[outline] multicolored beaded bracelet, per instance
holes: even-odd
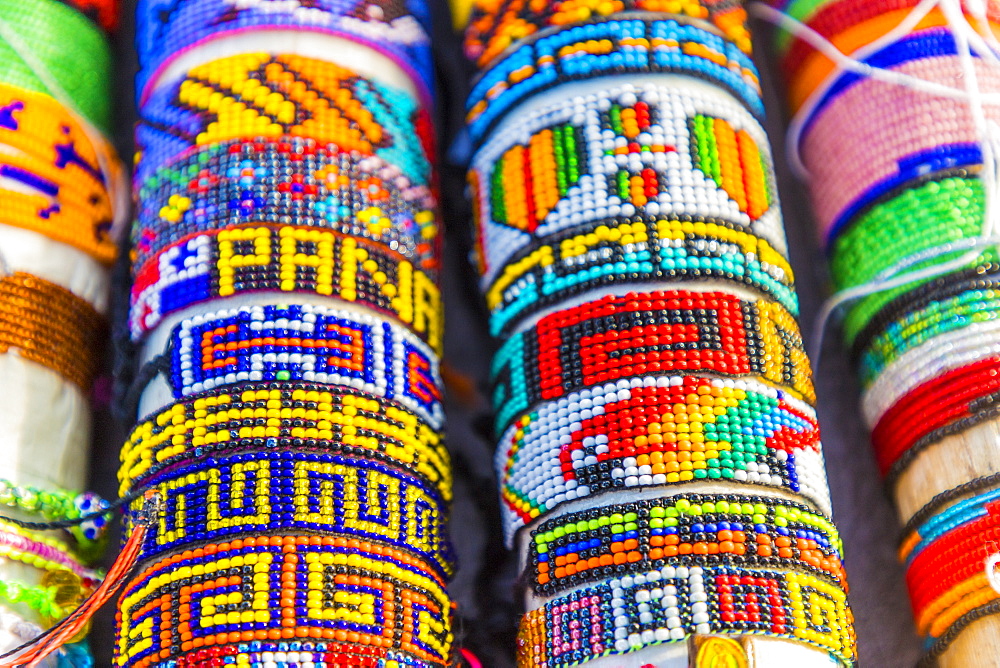
[[[934,304],[939,301],[952,299],[976,290],[993,289],[1000,285],[1000,264],[986,263],[978,266],[938,276],[931,280],[909,290],[886,303],[856,336],[852,342],[851,351],[854,357],[858,357],[869,343],[897,323],[905,319],[909,313],[933,308]]]
[[[0,518],[0,558],[25,564],[47,572],[68,572],[79,578],[83,585],[91,590],[100,582],[101,577],[98,573],[83,566],[62,541],[34,531],[29,531]]]
[[[318,32],[344,38],[372,49],[387,56],[410,76],[420,88],[425,101],[429,102],[434,86],[429,33],[431,26],[430,15],[425,0],[381,0],[377,3],[360,0],[320,0],[307,3],[234,3],[228,0],[200,0],[177,3],[172,0],[145,0],[137,6],[136,42],[140,66],[136,81],[140,107],[164,71],[183,54],[217,39],[248,33],[259,35],[268,30],[286,30]]]
[[[314,535],[283,535],[213,543],[164,558],[140,573],[127,587],[121,599],[115,667],[147,668],[196,649],[253,641],[310,640],[345,642],[395,650],[435,666],[450,666],[451,644],[450,603],[441,581],[430,568],[402,551],[361,541]]]
[[[997,506],[1000,490],[993,489],[957,503],[926,521],[904,540],[899,554],[906,563],[906,577],[919,633],[923,635],[928,649],[963,616],[981,606],[999,600],[1000,596],[989,583],[984,560],[995,548],[1000,532],[1000,511]]]
[[[88,394],[97,368],[97,353],[104,321],[90,303],[62,287],[34,275],[20,271],[0,277],[0,354],[15,352],[21,357],[46,367],[79,387],[84,394]]]
[[[443,429],[444,419],[439,359],[429,347],[407,329],[367,313],[305,304],[246,306],[195,316],[181,321],[171,333],[169,349],[165,354],[170,363],[169,384],[176,399],[204,391],[244,382],[302,381],[353,387],[386,399],[395,400],[424,419],[436,430]]]
[[[378,156],[419,186],[431,183],[430,157],[434,151],[434,136],[429,114],[409,93],[363,76],[327,61],[293,55],[258,53],[232,56],[197,66],[180,79],[157,88],[142,105],[135,138],[141,154],[136,166],[135,185],[144,187],[151,172],[192,148],[243,139],[265,137],[274,140],[286,137],[308,138],[320,146],[336,145],[343,152]]]
[[[347,665],[362,668],[430,668],[431,664],[400,653],[392,649],[342,642],[314,642],[302,641],[282,642],[252,641],[244,643],[236,643],[195,650],[175,657],[175,668],[202,668],[214,661],[222,661],[222,665],[235,665],[241,668],[274,668],[278,666],[320,668],[342,668]]]
[[[880,196],[916,177],[938,170],[982,164],[980,139],[967,102],[933,95],[904,86],[893,86],[874,79],[858,80],[856,75],[848,75],[854,78],[849,86],[835,87],[834,97],[812,116],[811,122],[806,125],[801,143],[802,158],[810,173],[810,187],[819,229],[824,239],[831,240],[861,211]],[[961,56],[923,57],[915,46],[903,51],[908,58],[920,58],[893,67],[891,71],[924,80],[951,84],[962,71]],[[979,85],[984,93],[1000,91],[1000,72],[981,61],[976,66]],[[985,117],[993,122],[1000,120],[1000,112],[990,108]],[[835,168],[828,158],[834,149],[840,157]],[[879,118],[879,123],[863,122],[867,118]],[[946,28],[942,32],[954,43]],[[928,118],[941,120],[928,123]]]
[[[554,32],[541,33],[521,42],[492,67],[482,72],[472,85],[467,104],[467,126],[474,145],[480,143],[508,113],[533,95],[571,81],[591,79],[609,75],[682,74],[703,79],[732,93],[759,119],[764,115],[758,71],[748,56],[723,37],[678,15],[669,19],[655,18],[661,14],[645,13],[620,18],[603,17]]]
[[[76,493],[65,490],[43,488],[27,485],[19,485],[5,479],[0,479],[0,505],[30,513],[37,514],[50,521],[77,520],[98,510],[108,508],[108,502],[92,492]],[[107,515],[88,519],[75,526],[67,528],[74,536],[83,548],[102,541],[109,524]]]
[[[437,491],[418,477],[377,461],[334,454],[310,454],[291,449],[204,457],[184,467],[169,469],[144,482],[142,486],[161,491],[164,503],[155,531],[148,532],[139,560],[144,561],[206,541],[217,542],[235,537],[272,535],[290,530],[315,532],[383,543],[411,552],[434,568],[443,579],[454,572],[454,555],[447,531],[447,504]],[[132,504],[133,513],[142,510],[143,498]],[[132,516],[126,515],[128,528]]]
[[[675,78],[666,75],[638,83],[613,85],[603,79],[583,85],[572,98],[560,99],[510,117],[473,157],[469,177],[478,232],[479,260],[484,287],[493,284],[514,255],[528,253],[534,245],[589,223],[603,224],[610,218],[698,216],[703,220],[729,223],[767,242],[779,255],[787,252],[770,153],[765,135],[759,123],[731,96],[710,86],[687,82],[683,91],[677,88]]]
[[[199,232],[219,232],[228,227],[256,223],[290,225],[332,230],[347,235],[379,242],[435,276],[439,265],[436,201],[428,187],[413,184],[405,172],[375,156],[361,157],[334,145],[323,145],[311,139],[285,138],[220,142],[189,151],[174,162],[155,170],[137,191],[139,208],[132,234],[134,266],[143,268],[155,255]]]
[[[374,459],[401,467],[428,481],[447,503],[452,499],[450,459],[441,434],[399,404],[355,389],[304,383],[270,382],[266,386],[257,384],[215,389],[190,397],[146,418],[136,427],[120,451],[119,492],[123,496],[166,468],[204,457],[246,450],[278,450],[315,451]]]
[[[534,3],[527,0],[493,0],[475,3],[465,34],[464,47],[466,56],[481,68],[485,68],[520,41],[550,29],[562,29],[596,17],[608,17],[630,12],[670,13],[708,21],[743,52],[751,54],[750,34],[746,26],[747,14],[742,4],[735,2],[718,2],[699,0],[679,0],[671,3],[664,0],[615,0],[611,2],[596,2],[584,0],[560,0],[550,3]]]
[[[80,249],[105,264],[113,261],[117,251],[112,232],[113,213],[110,190],[121,176],[121,167],[110,144],[84,127],[79,119],[48,95],[0,83],[0,143],[8,148],[0,156],[0,185],[5,203],[0,213],[0,223],[32,230]]]
[[[54,83],[83,116],[103,131],[111,133],[111,97],[110,90],[112,63],[110,46],[100,28],[75,8],[57,0],[29,0],[25,2],[0,2],[0,19],[6,27],[6,34],[16,38],[16,44],[0,38],[0,62],[4,62],[3,83],[20,88],[54,96],[58,93],[50,87]],[[32,63],[22,58],[23,49],[30,49]],[[80,68],[79,63],[86,63],[88,67]]]
[[[756,376],[777,384],[798,398],[814,404],[815,396],[810,367],[796,320],[778,303],[766,300],[748,301],[727,293],[673,290],[612,295],[559,311],[541,319],[534,327],[508,337],[494,356],[491,369],[496,433],[501,433],[512,421],[537,405],[595,385],[627,379],[673,372],[707,372],[729,376]]]
[[[811,500],[827,514],[830,507],[814,409],[783,391],[757,381],[662,376],[629,379],[570,394],[518,419],[501,437],[494,461],[501,484],[501,505],[505,537],[511,545],[515,531],[567,501],[640,486],[665,486],[697,481],[721,481],[731,487],[740,483],[789,490]]]
[[[981,236],[985,212],[982,183],[978,176],[962,170],[944,172],[920,182],[911,184],[889,195],[860,216],[836,238],[831,249],[831,274],[838,289],[844,289],[869,282],[882,272],[916,253],[947,247],[947,243]],[[844,321],[844,337],[850,343],[885,305],[920,284],[914,283],[866,297],[849,308]],[[963,252],[959,250],[910,265],[906,271],[915,271],[960,257]],[[985,249],[976,260],[969,261],[969,268],[1000,260],[995,250]]]
[[[585,583],[643,572],[664,565],[702,566],[731,565],[747,567],[804,569],[829,578],[847,590],[846,575],[841,561],[843,548],[838,532],[829,519],[807,506],[770,497],[737,495],[685,494],[663,498],[592,508],[545,521],[531,532],[527,558],[532,590],[539,595],[550,596]]]
[[[922,308],[915,309],[886,327],[882,332],[869,341],[862,351],[859,362],[860,376],[863,385],[867,385],[890,363],[906,352],[937,336],[962,329],[972,324],[993,319],[1000,304],[1000,289],[993,287],[983,287],[966,291],[952,297],[936,300]]]
[[[633,576],[615,577],[600,585],[576,590],[524,615],[520,625],[518,665],[533,668],[571,667],[602,656],[627,654],[651,646],[684,640],[691,634],[715,634],[758,635],[796,641],[822,648],[837,664],[852,665],[856,658],[856,642],[852,626],[853,618],[845,591],[825,578],[798,571],[748,569],[734,566],[701,567],[667,566]]]
[[[379,244],[325,230],[287,225],[262,225],[231,228],[191,235],[155,255],[142,267],[134,266],[129,317],[133,341],[139,341],[165,317],[189,306],[216,298],[265,291],[324,295],[366,306],[390,315],[407,325],[440,355],[443,343],[443,321],[441,293],[433,278],[397,252]]]
[[[677,281],[722,280],[750,287],[777,301],[794,316],[798,316],[798,300],[794,290],[794,276],[788,262],[764,240],[745,232],[738,225],[694,216],[656,217],[633,216],[597,221],[555,235],[516,254],[500,272],[492,285],[483,286],[490,315],[490,333],[496,337],[507,337],[518,323],[531,315],[576,296],[610,286]]]

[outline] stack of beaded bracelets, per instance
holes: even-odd
[[[989,189],[996,177],[982,128],[1000,119],[994,105],[980,106],[977,98],[1000,93],[1000,68],[994,59],[966,52],[972,32],[996,31],[1000,13],[995,2],[976,8],[918,7],[914,1],[796,0],[773,3],[847,55],[884,72],[868,77],[834,63],[815,42],[784,31],[776,38],[796,129],[795,148],[809,177],[820,235],[827,248],[836,288],[869,291],[844,309],[844,334],[857,365],[862,388],[862,413],[871,431],[876,460],[908,529],[902,550],[917,628],[924,641],[924,664],[969,665],[976,662],[968,648],[991,655],[1000,644],[1000,595],[989,583],[993,566],[985,560],[998,546],[989,521],[996,480],[995,420],[1000,413],[1000,333],[996,324],[998,255],[994,248],[974,243],[990,231]],[[957,95],[927,94],[933,88],[951,87]],[[888,290],[872,284],[889,278],[900,279]],[[919,271],[920,277],[906,284],[900,277]]]
[[[122,170],[107,135],[110,129],[111,52],[105,32],[116,26],[118,7],[114,0],[31,0],[0,5],[0,53],[4,64],[0,71],[0,382],[4,388],[0,411],[0,461],[0,653],[26,644],[69,615],[100,585],[101,574],[87,566],[101,557],[106,544],[104,518],[86,518],[107,505],[93,494],[68,491],[82,487],[87,479],[93,388],[102,366],[111,265],[116,256],[117,220]],[[78,634],[73,643],[58,650],[45,665],[64,667],[94,665],[84,634]],[[57,532],[23,528],[19,521],[63,528]]]
[[[521,624],[518,662],[526,668],[573,666],[613,654],[615,667],[747,665],[749,654],[776,665],[817,666],[854,663],[855,647],[840,541],[834,528],[815,413],[813,380],[796,319],[798,311],[767,138],[760,124],[762,105],[742,3],[623,1],[595,3],[479,1],[466,34],[466,53],[480,67],[466,108],[474,148],[469,175],[475,218],[477,260],[493,336],[500,339],[491,374],[497,448],[495,457],[506,543],[517,550],[527,612]]]
[[[138,208],[132,234],[129,336],[135,351],[129,395],[142,418],[121,450],[120,494],[156,490],[162,509],[140,548],[138,573],[127,583],[119,608],[115,668],[231,664],[259,668],[280,666],[453,666],[452,606],[445,589],[456,563],[447,528],[452,491],[449,455],[443,444],[444,419],[440,367],[443,331],[431,99],[430,14],[424,0],[325,0],[310,4],[139,1],[138,160],[134,187]],[[144,503],[136,500],[125,517],[132,526]]]

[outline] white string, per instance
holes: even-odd
[[[108,159],[110,144],[101,131],[95,127],[80,111],[70,96],[55,78],[51,76],[44,64],[35,55],[8,24],[6,20],[0,17],[0,38],[7,43],[49,90],[55,99],[60,102],[81,126],[84,133],[95,148],[99,168],[107,185],[112,214],[113,230],[121,229],[128,213],[128,189],[125,175],[123,170],[114,171]]]
[[[851,55],[845,54],[820,34],[800,21],[758,1],[751,5],[751,12],[810,44],[834,63],[834,69],[819,87],[811,93],[790,122],[787,139],[788,162],[801,179],[808,180],[810,176],[800,153],[803,129],[842,72],[847,71],[930,95],[963,100],[969,103],[970,112],[981,148],[982,166],[980,174],[983,190],[983,224],[978,237],[948,243],[912,254],[879,273],[871,281],[837,292],[825,301],[817,317],[811,357],[818,369],[826,328],[835,312],[849,302],[914,282],[935,277],[963,268],[978,257],[978,251],[1000,243],[1000,219],[997,206],[1000,189],[1000,126],[987,117],[984,107],[1000,103],[1000,93],[984,93],[980,88],[973,51],[984,60],[1000,66],[1000,42],[992,32],[984,4],[978,0],[969,0],[969,14],[984,27],[984,35],[976,31],[966,18],[961,0],[921,0],[895,28]],[[964,86],[955,88],[890,70],[874,67],[861,61],[911,32],[927,14],[939,7],[954,37]],[[969,247],[969,252],[945,263],[900,275],[902,271],[920,262],[955,252]]]
[[[1000,560],[1000,553],[992,553],[987,558],[984,565],[987,579],[991,587],[996,593],[1000,594],[1000,577],[998,577],[996,568]]]

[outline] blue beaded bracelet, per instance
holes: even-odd
[[[433,566],[443,578],[453,574],[454,556],[447,530],[447,505],[432,486],[396,467],[363,458],[282,450],[204,458],[190,465],[165,470],[143,485],[161,492],[164,507],[155,531],[148,532],[139,560],[144,561],[206,541],[217,541],[246,536],[270,535],[292,529],[378,541],[411,552]],[[132,512],[141,512],[145,500],[139,499],[132,504]],[[127,527],[131,526],[131,515],[126,515]]]
[[[444,417],[438,356],[408,329],[368,314],[310,305],[249,306],[196,316],[182,321],[173,330],[165,359],[169,361],[169,383],[176,399],[216,388],[245,382],[304,381],[311,383],[348,386],[400,403],[424,419],[436,430],[443,429]]]

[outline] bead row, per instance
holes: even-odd
[[[140,205],[132,236],[135,266],[144,267],[156,254],[196,233],[220,232],[229,227],[256,223],[290,225],[326,229],[380,243],[401,254],[425,271],[436,272],[438,266],[436,257],[438,229],[434,198],[425,186],[413,184],[406,172],[376,156],[361,157],[337,144],[322,144],[314,140],[282,137],[268,139],[220,142],[189,151],[175,161],[156,170],[136,189]]]
[[[440,291],[432,277],[398,253],[382,245],[327,230],[289,225],[262,225],[229,228],[192,234],[152,256],[144,266],[134,265],[130,304],[130,325],[133,341],[140,340],[167,316],[195,304],[214,299],[258,292],[273,292],[322,295],[365,306],[392,316],[408,326],[439,354],[444,341]]]
[[[759,381],[714,379],[679,376],[661,376],[623,380],[567,395],[520,418],[501,436],[494,460],[501,484],[501,506],[508,545],[519,528],[567,502],[612,491],[647,486],[676,486],[695,481],[756,485],[784,489],[807,497],[828,513],[829,501],[815,415],[812,408],[784,392]]]
[[[548,315],[530,330],[508,337],[493,358],[492,371],[495,423],[499,434],[513,420],[540,404],[586,388],[615,381],[676,372],[710,372],[719,376],[760,377],[787,389],[792,395],[811,403],[815,401],[810,369],[796,320],[776,302],[743,300],[726,293],[673,290],[610,296]]]
[[[549,596],[595,580],[630,575],[663,565],[684,566],[736,565],[740,567],[775,568],[787,567],[803,569],[831,578],[846,590],[847,586],[842,561],[842,544],[834,525],[823,515],[803,505],[762,496],[681,494],[671,497],[593,508],[547,520],[532,531],[527,563],[534,571],[531,585],[536,593]]]
[[[221,661],[223,665],[235,665],[241,668],[276,668],[306,666],[313,668],[340,668],[344,666],[355,666],[361,668],[429,668],[431,664],[387,648],[341,642],[323,642],[293,641],[289,642],[251,641],[195,650],[179,655],[176,659],[176,668],[200,668]]]

